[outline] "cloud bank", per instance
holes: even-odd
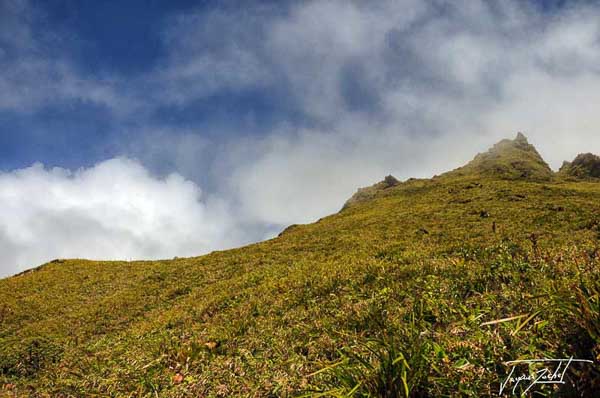
[[[54,258],[131,259],[143,258],[150,259],[197,255],[218,248],[233,245],[232,237],[227,234],[231,222],[221,203],[203,199],[199,186],[177,174],[172,174],[163,179],[154,178],[140,163],[125,158],[106,161],[89,168],[73,172],[59,168],[47,169],[40,164],[8,173],[0,173],[0,230],[1,276],[9,275]]]

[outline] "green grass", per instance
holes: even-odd
[[[599,294],[600,183],[564,180],[555,176],[546,181],[527,178],[514,179],[488,173],[452,173],[429,180],[412,180],[382,189],[313,224],[295,226],[273,240],[194,258],[138,262],[103,262],[72,260],[50,263],[33,271],[0,281],[0,392],[10,396],[130,396],[151,397],[302,396],[411,397],[498,396],[499,384],[510,370],[503,362],[518,359],[571,356],[597,360],[593,365],[573,367],[560,391],[551,385],[535,389],[542,396],[590,396],[600,389],[600,331]]]

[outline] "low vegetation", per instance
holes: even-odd
[[[433,179],[383,183],[339,212],[313,224],[296,226],[275,239],[240,248],[197,257],[164,261],[112,262],[61,260],[0,282],[0,393],[9,396],[65,397],[94,396],[185,397],[273,396],[414,397],[497,396],[510,370],[507,361],[536,358],[577,358],[595,361],[571,365],[562,384],[533,386],[536,396],[593,396],[600,388],[600,184],[591,180],[569,179],[553,174],[539,179],[540,164],[505,163],[505,147],[488,159]],[[517,395],[528,387],[524,383],[516,388]]]

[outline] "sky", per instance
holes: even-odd
[[[431,176],[458,167],[499,140],[522,130],[554,169],[581,152],[600,152],[600,6],[591,1],[410,0],[367,2],[346,0],[316,1],[148,1],[0,0],[0,277],[11,275],[55,258],[150,259],[197,255],[271,238],[289,224],[310,222],[339,210],[358,187],[371,185],[390,173],[400,179]]]

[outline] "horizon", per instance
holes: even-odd
[[[359,2],[249,2],[239,9],[234,2],[142,1],[81,4],[70,1],[0,0],[0,265],[0,277],[16,274],[56,258],[147,259],[193,256],[269,239],[289,225],[311,222],[339,210],[356,189],[374,184],[389,173],[399,179],[430,177],[463,165],[498,141],[522,131],[554,171],[580,153],[600,153],[599,117],[596,108],[600,95],[600,6],[590,1],[510,1],[500,4],[477,0],[463,3],[409,0],[366,5]]]
[[[23,270],[4,276],[0,276],[0,279],[6,277],[17,276],[38,269],[42,266],[50,263],[59,262],[70,260],[98,261],[109,262],[138,262],[160,260],[171,260],[168,258],[151,258],[145,259],[131,258],[111,259],[84,257],[78,258],[73,257],[69,258],[57,258],[49,260],[41,264],[30,266]],[[263,242],[276,237],[286,231],[288,227],[294,226],[299,224],[291,224],[285,226],[273,236],[267,237],[264,239],[235,246],[226,249],[240,248],[250,244]],[[480,152],[474,155],[474,157],[491,151],[493,146],[503,141],[509,141],[513,142],[519,139],[522,135],[529,144],[527,136],[519,131],[516,138],[504,138],[489,147],[487,151]],[[559,169],[553,169],[545,160],[540,153],[540,159],[548,165],[552,173],[558,175]],[[466,163],[455,168],[443,171],[441,175],[454,171],[464,166],[467,166],[470,162]],[[431,180],[441,176],[439,174],[418,178],[419,179]],[[370,187],[368,186],[365,187],[357,187],[357,191],[351,196],[346,199],[346,203],[353,198],[355,194],[359,193],[361,189]],[[395,180],[399,183],[403,183],[415,179],[415,177],[407,177],[406,179],[400,180]],[[345,205],[339,207],[338,211],[326,214],[323,217],[335,214],[344,209]],[[582,155],[586,155],[599,156],[592,153],[586,153],[582,152],[575,157]],[[573,160],[569,161],[564,160],[563,166],[568,163],[570,164]],[[217,249],[200,255],[205,255],[219,250]],[[383,181],[373,181],[374,186],[376,184]],[[179,256],[174,256],[173,259],[177,259],[182,258]],[[318,220],[312,220],[308,223],[313,223]],[[197,257],[195,255],[186,257]],[[34,165],[35,168],[41,165]],[[394,175],[389,175],[395,179]],[[535,145],[532,146],[537,150]]]

